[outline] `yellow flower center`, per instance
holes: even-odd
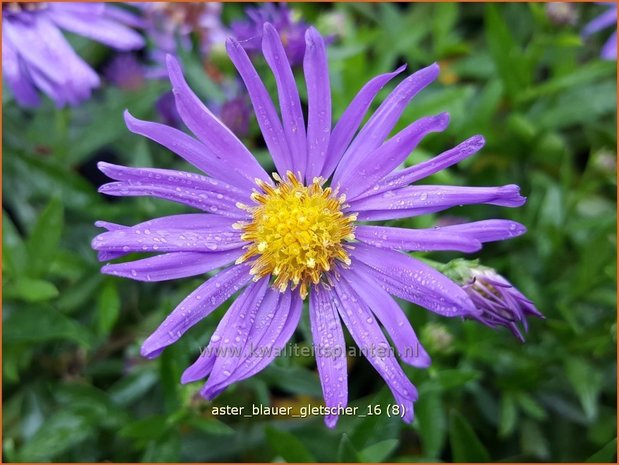
[[[290,285],[292,290],[298,287],[302,298],[306,298],[310,284],[318,284],[323,273],[331,270],[336,259],[348,266],[350,263],[345,242],[354,240],[354,228],[353,223],[356,219],[356,214],[346,216],[342,211],[345,196],[338,196],[328,187],[322,188],[323,179],[315,178],[309,186],[303,185],[292,172],[288,172],[285,180],[274,174],[277,185],[271,186],[260,180],[255,180],[261,191],[255,190],[251,197],[256,206],[237,205],[252,214],[252,221],[248,223],[238,223],[234,226],[243,230],[242,239],[249,242],[246,253],[236,261],[240,264],[253,257],[257,257],[250,271],[256,280],[268,275],[274,276],[274,286],[282,292]]]

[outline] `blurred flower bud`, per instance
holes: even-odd
[[[551,23],[557,26],[574,25],[578,19],[578,14],[574,5],[575,4],[564,2],[553,2],[545,4],[546,12],[548,18]]]

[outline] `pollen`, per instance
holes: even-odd
[[[251,197],[255,205],[239,205],[239,207],[251,213],[252,218],[250,222],[237,224],[243,232],[242,239],[248,242],[245,254],[236,261],[242,263],[250,259],[255,258],[250,272],[256,280],[269,275],[273,276],[273,286],[283,292],[287,289],[298,289],[303,300],[307,295],[309,287],[313,284],[318,284],[325,273],[332,269],[336,261],[341,262],[345,267],[351,263],[347,252],[351,246],[346,243],[354,240],[354,228],[355,214],[347,215],[343,212],[345,196],[339,196],[329,187],[323,188],[324,179],[316,177],[310,185],[303,185],[293,173],[288,172],[284,181],[276,174],[272,175],[278,184],[272,186],[260,180],[256,180],[259,190],[255,189]]]

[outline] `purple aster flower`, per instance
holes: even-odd
[[[497,273],[494,269],[478,265],[467,267],[463,288],[476,306],[482,312],[472,317],[492,328],[503,326],[507,328],[520,340],[524,343],[524,338],[518,326],[520,322],[526,331],[528,330],[527,317],[532,316],[543,318],[542,314],[538,311],[532,302],[502,276]]]
[[[617,56],[617,7],[616,3],[603,3],[608,5],[608,10],[604,13],[600,15],[586,25],[583,30],[583,35],[587,37],[603,29],[613,26],[615,26],[615,30],[602,48],[600,55],[603,59],[610,60],[616,60]]]
[[[417,391],[400,366],[395,351],[403,362],[416,367],[427,367],[431,361],[394,297],[404,299],[445,317],[474,317],[483,314],[464,289],[441,273],[405,252],[444,250],[474,252],[485,242],[514,238],[526,230],[520,224],[505,220],[488,220],[428,229],[409,229],[357,223],[394,219],[438,212],[458,205],[483,204],[516,207],[525,204],[517,186],[469,187],[411,184],[475,154],[485,144],[482,136],[474,136],[430,160],[405,169],[397,169],[426,135],[447,128],[447,114],[424,117],[389,137],[410,100],[438,77],[439,69],[435,63],[403,79],[360,129],[363,119],[377,93],[406,67],[375,77],[363,86],[333,128],[329,76],[325,41],[314,28],[308,28],[303,68],[306,83],[308,112],[306,122],[292,70],[278,31],[268,23],[264,25],[262,52],[276,80],[281,117],[244,48],[233,38],[227,42],[228,53],[247,87],[257,120],[277,171],[271,178],[240,140],[207,109],[187,85],[177,59],[168,56],[168,68],[179,115],[195,137],[166,126],[125,115],[129,130],[168,147],[206,175],[162,169],[132,168],[100,163],[101,170],[116,181],[102,186],[100,192],[115,196],[149,196],[180,202],[202,212],[164,217],[129,227],[100,221],[97,225],[106,229],[91,243],[103,262],[137,252],[156,254],[143,259],[103,266],[103,273],[145,281],[160,281],[199,275],[222,269],[191,293],[142,344],[141,353],[146,357],[155,357],[234,294],[239,293],[194,364],[181,375],[183,384],[209,377],[200,393],[211,400],[234,382],[249,378],[267,366],[284,347],[298,324],[305,300],[308,306],[318,371],[328,412],[325,423],[332,428],[337,420],[337,408],[347,405],[347,373],[342,322],[405,410],[404,421],[411,422]],[[389,335],[396,351],[384,350],[390,347],[384,331]]]
[[[308,27],[307,23],[293,19],[293,13],[285,3],[276,4],[272,3],[265,3],[256,8],[246,8],[247,19],[233,21],[230,27],[232,35],[249,54],[259,53],[262,49],[263,31],[263,25],[268,22],[273,25],[280,35],[288,59],[292,66],[300,65],[303,61],[305,49],[305,32]]]
[[[225,41],[225,34],[221,19],[222,3],[208,2],[186,2],[147,2],[143,3],[137,2],[133,4],[142,10],[146,24],[145,28],[154,45],[154,49],[151,53],[151,58],[156,65],[149,72],[150,77],[161,78],[166,76],[165,63],[166,54],[176,55],[179,48],[186,51],[191,50],[191,33],[197,34],[199,40],[201,52],[208,53],[214,45]]]
[[[249,125],[251,110],[249,99],[244,95],[238,95],[226,100],[221,106],[219,113],[220,115],[220,119],[233,133],[239,137],[243,137],[247,135],[249,131]]]
[[[58,107],[77,104],[90,96],[92,89],[100,84],[99,77],[87,63],[79,57],[64,37],[61,30],[72,32],[121,50],[137,49],[143,46],[143,38],[127,26],[139,26],[137,18],[120,8],[102,3],[12,3],[2,4],[2,66],[3,74],[18,103],[28,107],[37,107],[40,101],[37,89],[48,95]]]
[[[104,75],[107,80],[114,85],[124,90],[136,90],[142,88],[145,82],[145,70],[143,66],[134,54],[128,53],[123,53],[114,56],[104,71]]]

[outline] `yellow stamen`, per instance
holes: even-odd
[[[345,242],[354,240],[354,224],[357,215],[346,215],[341,211],[345,197],[333,192],[331,188],[322,188],[323,178],[315,178],[309,186],[304,186],[292,172],[287,172],[284,179],[274,175],[277,185],[271,186],[260,180],[255,181],[262,192],[255,191],[251,198],[257,205],[239,207],[252,213],[252,221],[248,223],[236,223],[243,228],[243,240],[250,242],[244,255],[238,259],[237,264],[256,257],[250,273],[258,279],[270,275],[274,276],[273,286],[283,293],[290,286],[292,290],[298,287],[301,297],[306,298],[310,285],[319,283],[324,272],[331,270],[336,260],[347,266],[351,263]]]

